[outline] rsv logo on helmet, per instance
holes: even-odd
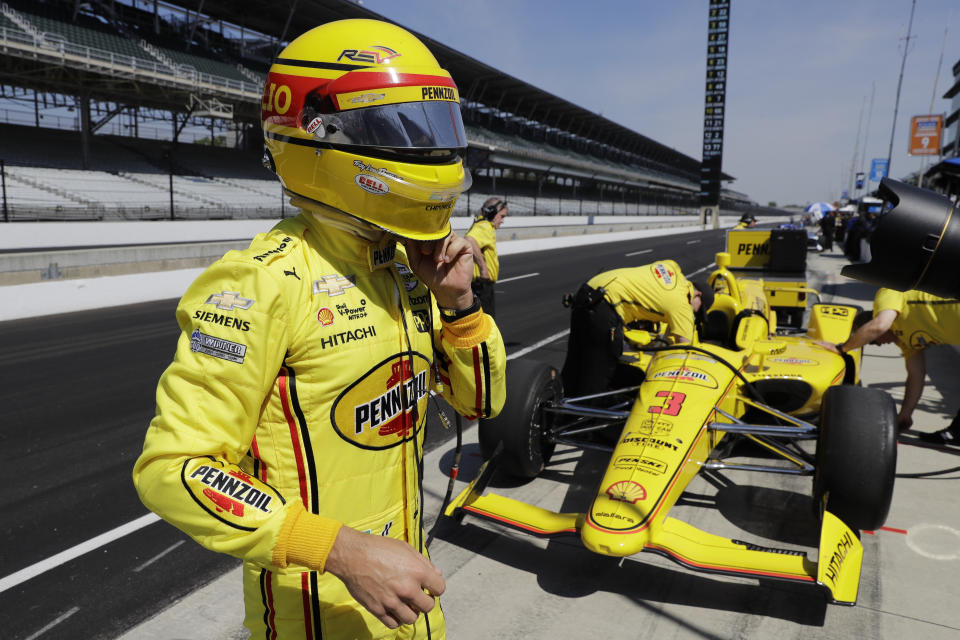
[[[392,59],[400,56],[401,54],[388,47],[377,45],[364,50],[350,49],[343,50],[336,61],[346,58],[352,61],[379,64],[383,64]]]

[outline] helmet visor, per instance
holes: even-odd
[[[412,102],[369,107],[333,113],[321,113],[304,126],[317,138],[329,144],[376,147],[392,149],[443,149],[462,148],[467,146],[467,140],[458,103],[437,100],[436,102]]]

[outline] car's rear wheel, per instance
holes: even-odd
[[[550,423],[549,415],[542,410],[547,403],[559,400],[562,395],[562,388],[557,370],[553,367],[536,361],[517,360],[509,363],[506,371],[507,387],[504,407],[496,418],[479,421],[479,441],[484,459],[490,458],[499,442],[503,442],[500,468],[510,475],[526,479],[534,478],[549,461],[555,446],[545,435]]]
[[[896,470],[897,444],[897,430],[895,406],[889,394],[880,390],[847,385],[829,388],[822,401],[820,427],[817,445],[813,495],[816,507],[821,514],[824,507],[845,522],[850,528],[858,530],[875,530],[884,525],[892,499]]]

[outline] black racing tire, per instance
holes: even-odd
[[[490,459],[499,441],[504,443],[499,467],[507,474],[525,479],[532,479],[543,470],[553,453],[556,444],[544,437],[550,422],[549,414],[542,411],[544,404],[562,399],[562,387],[558,371],[554,367],[535,361],[517,360],[508,363],[506,373],[507,387],[504,407],[497,417],[479,421],[479,442],[484,459]]]
[[[881,390],[849,385],[842,385],[828,389],[822,400],[813,489],[814,504],[820,516],[824,507],[855,530],[877,530],[886,522],[892,498],[896,473],[897,449],[897,426],[895,405],[890,395]]]

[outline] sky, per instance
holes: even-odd
[[[763,204],[785,205],[838,200],[851,185],[851,169],[869,174],[872,158],[887,158],[893,134],[890,178],[901,178],[922,168],[924,159],[906,154],[911,116],[949,112],[951,102],[940,97],[953,85],[952,67],[960,60],[960,0],[917,0],[906,58],[896,123],[894,119],[897,91],[913,0],[731,0],[723,171],[737,179],[728,186]],[[708,0],[610,0],[596,3],[566,0],[473,0],[464,3],[445,0],[362,0],[362,6],[521,80],[592,111],[700,161],[702,148]]]

